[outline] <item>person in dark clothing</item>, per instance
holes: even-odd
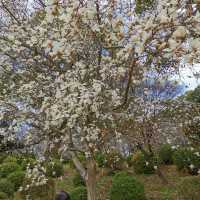
[[[59,192],[56,196],[55,200],[70,200],[70,197],[68,193],[64,191],[60,191],[62,192]]]

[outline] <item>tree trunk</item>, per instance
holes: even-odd
[[[95,161],[91,158],[87,160],[87,171],[86,178],[87,194],[87,199],[90,200],[96,200],[96,165]]]

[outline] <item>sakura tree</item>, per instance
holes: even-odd
[[[170,73],[178,71],[180,66],[199,62],[200,45],[199,32],[200,28],[199,1],[193,2],[189,0],[180,1],[170,0],[157,0],[151,11],[146,11],[141,14],[136,14],[134,1],[80,0],[50,0],[45,3],[39,1],[41,6],[24,19],[14,19],[7,25],[2,27],[0,31],[0,72],[2,77],[9,77],[8,81],[1,82],[5,87],[0,97],[0,104],[3,111],[0,115],[0,119],[12,118],[9,128],[14,133],[18,132],[21,123],[26,122],[29,127],[24,142],[28,145],[45,142],[47,148],[52,148],[60,142],[59,154],[69,152],[76,167],[86,182],[88,194],[88,200],[96,200],[96,164],[93,156],[97,150],[101,150],[101,144],[105,142],[106,134],[110,134],[115,138],[124,137],[117,132],[118,116],[126,119],[130,118],[127,109],[132,98],[129,98],[132,88],[140,84],[148,73]],[[77,152],[83,152],[86,159],[86,167],[79,161],[76,155]],[[134,101],[140,101],[136,97]]]

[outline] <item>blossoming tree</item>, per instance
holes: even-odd
[[[9,76],[9,81],[2,83],[5,87],[0,97],[1,112],[0,119],[11,120],[8,132],[17,133],[23,121],[29,126],[26,136],[27,146],[45,141],[47,148],[51,148],[59,142],[61,147],[58,153],[69,152],[76,167],[86,182],[88,194],[88,200],[96,200],[95,184],[96,166],[94,158],[94,153],[101,148],[101,144],[105,141],[105,134],[112,134],[114,138],[119,136],[115,130],[118,116],[127,118],[129,116],[126,110],[130,102],[129,96],[130,90],[140,83],[148,72],[169,73],[178,70],[179,66],[188,63],[192,64],[199,61],[200,45],[199,32],[200,28],[199,1],[194,2],[190,0],[179,1],[171,0],[162,0],[155,1],[151,11],[146,11],[140,14],[135,13],[134,1],[90,0],[49,0],[45,4],[40,0],[41,7],[32,12],[31,17],[16,19],[12,15],[12,21],[1,28],[0,37],[0,68],[2,77]],[[86,160],[85,168],[76,156],[76,152],[84,152]]]

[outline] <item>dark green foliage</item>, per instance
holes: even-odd
[[[95,159],[97,163],[98,167],[104,167],[106,163],[106,157],[103,153],[99,152],[98,151],[95,155]]]
[[[173,155],[174,151],[171,146],[170,144],[164,144],[166,145],[162,145],[159,150],[159,157],[160,161],[164,164],[172,164],[173,162]]]
[[[36,160],[34,158],[30,157],[21,157],[19,161],[18,159],[18,163],[20,163],[20,165],[23,169],[24,171],[27,167],[28,164],[30,168],[34,167],[34,166],[36,162]]]
[[[140,174],[151,174],[155,172],[155,171],[154,167],[158,165],[158,159],[155,157],[150,156],[146,156],[141,152],[136,152],[133,157],[133,165],[135,173]]]
[[[178,188],[178,192],[181,199],[186,200],[199,200],[200,198],[200,177],[184,177],[180,182],[177,188]]]
[[[53,177],[53,178],[62,176],[63,174],[64,176],[64,170],[63,165],[59,160],[55,160],[53,161],[52,161],[48,163],[47,162],[46,171],[46,175],[49,177]]]
[[[127,174],[128,173],[120,172],[122,173],[117,173],[113,178],[112,185],[110,191],[110,200],[143,200],[147,199],[145,197],[144,187],[143,184],[138,181],[133,177]]]
[[[11,162],[7,162],[9,163],[4,163],[0,165],[0,177],[7,177],[10,173],[20,170],[21,168],[17,163]]]
[[[16,171],[8,175],[7,179],[12,183],[13,183],[15,187],[15,191],[16,191],[18,190],[20,186],[22,186],[23,181],[25,176],[25,172],[21,171]]]
[[[3,163],[3,162],[7,155],[3,153],[0,153],[0,164]]]
[[[6,163],[12,162],[17,163],[17,158],[14,156],[9,155],[9,156],[6,157],[3,162]]]
[[[189,148],[180,148],[174,153],[173,158],[174,164],[176,165],[178,170],[182,170],[184,169],[188,171],[188,173],[192,174],[193,175],[197,175],[200,168],[200,151],[197,150],[199,149]]]
[[[5,179],[0,179],[0,192],[2,192],[6,194],[10,197],[11,196],[13,196],[15,190],[14,189],[14,184],[12,184],[9,180]]]
[[[82,186],[80,186],[76,188],[70,193],[71,200],[87,200],[87,192],[86,187]]]
[[[136,0],[135,3],[136,1],[136,5],[135,9],[136,13],[142,13],[144,11],[149,9],[153,6],[154,0]]]
[[[76,187],[81,186],[85,186],[85,183],[82,177],[78,174],[74,176],[73,179],[73,185]]]
[[[4,200],[8,199],[8,195],[6,193],[2,192],[0,192],[0,200]]]
[[[185,96],[185,99],[192,102],[199,103],[200,103],[200,86],[197,87],[197,88],[192,91],[187,92]]]

